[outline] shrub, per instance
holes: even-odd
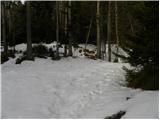
[[[48,54],[48,50],[46,46],[39,44],[41,45],[37,45],[32,48],[32,49],[34,56],[42,58],[46,58],[46,57]]]
[[[137,20],[139,24],[140,28],[137,28],[137,31],[132,34],[127,34],[127,41],[124,42],[122,47],[125,52],[127,52],[128,56],[127,60],[130,64],[132,67],[139,68],[140,65],[143,68],[139,70],[127,70],[127,76],[128,86],[136,88],[138,88],[150,90],[158,90],[159,88],[159,39],[159,16],[158,18],[159,10],[159,4],[155,2],[155,3],[144,2],[143,7],[143,9],[140,8],[143,6],[132,5],[134,6],[133,8],[135,9],[130,9],[133,11],[133,15]]]
[[[141,70],[136,72],[135,70],[125,70],[127,71],[127,75],[126,76],[128,84],[126,85],[129,87],[137,88],[141,88],[147,90],[155,90],[159,89],[159,81],[157,81],[157,80],[159,76],[159,74],[158,69],[152,68],[154,67],[147,67],[149,66],[145,67]]]

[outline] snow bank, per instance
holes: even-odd
[[[35,62],[31,61],[25,61],[18,65],[15,65],[15,60],[21,54],[16,54],[16,58],[8,61],[1,65],[2,71],[2,118],[104,118],[112,115],[120,111],[126,111],[126,114],[122,118],[159,118],[158,107],[158,91],[144,91],[137,89],[133,89],[125,87],[125,71],[122,70],[122,67],[125,66],[129,67],[128,63],[110,63],[105,61],[99,60],[93,60],[85,58],[83,50],[85,47],[85,45],[80,43],[79,48],[73,48],[73,55],[78,57],[76,59],[71,57],[63,58],[59,61],[54,61],[49,58],[47,59],[42,59],[36,58]],[[26,51],[26,44],[18,44],[15,48],[20,51]],[[49,44],[41,43],[48,48],[55,48],[56,44],[55,42]],[[87,47],[90,51],[96,51],[96,46],[88,44]],[[119,54],[126,55],[124,51],[119,48]],[[112,51],[115,51],[116,49],[115,45],[112,45]],[[64,52],[64,49],[60,47],[60,52]],[[115,57],[112,53],[112,61]]]
[[[122,69],[123,65],[127,66],[129,64],[115,63],[109,63],[104,61],[98,60],[93,60],[85,58],[78,58],[74,59],[70,57],[66,58],[62,58],[60,61],[53,61],[49,59],[42,59],[36,58],[35,62],[31,61],[25,61],[19,65],[15,65],[15,59],[11,59],[2,65],[2,118],[104,118],[111,115],[116,113],[121,110],[126,110],[126,114],[122,117],[127,118],[158,118],[158,91],[142,91],[138,89],[136,90],[129,88],[124,87],[125,83],[124,73],[125,73]]]
[[[144,119],[148,119],[159,118],[159,114],[158,111],[159,107],[158,106],[159,99],[158,95],[159,97],[159,92],[157,91],[144,91],[142,92],[134,97],[134,98],[128,101],[127,109],[126,109],[127,111],[123,118],[133,118],[138,119],[136,118],[142,119],[140,118]]]

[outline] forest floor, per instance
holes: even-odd
[[[122,118],[159,118],[158,105],[158,101],[159,91],[145,91],[138,89],[133,89],[125,87],[125,71],[121,68],[124,66],[129,67],[129,64],[125,63],[110,63],[105,61],[99,60],[94,60],[83,57],[72,58],[72,57],[63,58],[58,61],[54,61],[49,58],[47,59],[36,58],[35,61],[25,61],[20,64],[16,65],[15,63],[15,59],[11,59],[3,64],[1,66],[2,90],[2,118],[104,118],[112,115],[120,111],[124,111],[126,112]]]

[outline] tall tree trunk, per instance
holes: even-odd
[[[64,4],[63,6],[64,2],[63,4],[64,1],[59,1],[59,12],[60,16],[59,14],[60,18],[59,17],[60,21],[59,19],[60,23],[59,21],[60,31],[62,29],[63,31],[64,21]]]
[[[106,40],[104,39],[102,39],[101,44],[101,58],[104,60],[106,53]]]
[[[15,12],[14,13],[11,9],[11,13],[12,23],[12,36],[13,48],[14,54],[16,50],[15,49],[15,43],[16,45],[15,40],[15,30],[16,32],[15,27],[15,23],[16,19],[14,18]],[[12,7],[13,9],[13,6]]]
[[[12,8],[11,4],[9,4],[9,7],[7,11],[8,11],[8,20],[9,34],[9,40],[10,40],[12,44],[11,43],[12,47],[14,46],[13,43],[13,38],[12,40],[13,36],[12,37],[13,33],[13,29],[12,16],[12,12],[11,8]],[[13,51],[14,51],[14,50],[13,49]]]
[[[86,49],[89,37],[91,29],[93,18],[91,18],[89,28],[87,36],[85,45],[85,49]]]
[[[3,27],[2,31],[3,37],[4,51],[5,55],[8,56],[8,44],[6,38],[6,31],[5,33],[6,29],[5,31],[6,25],[5,27],[6,22],[5,24],[6,20],[6,16],[5,9],[5,5],[4,0],[2,3],[1,1],[2,13],[2,23]]]
[[[127,19],[128,18],[131,30],[131,31],[134,36],[134,29],[131,17],[130,13],[128,11],[127,15]]]
[[[15,52],[16,51],[15,48],[15,27],[13,23],[13,32],[12,36],[13,46],[13,51]]]
[[[105,60],[106,56],[106,39],[104,39],[104,56],[103,54]]]
[[[56,4],[58,2],[58,12],[59,16],[58,14],[59,18],[59,28],[61,31],[62,21],[62,16],[61,12],[62,6],[62,1],[57,1],[56,0]]]
[[[64,27],[65,39],[64,52],[64,56],[67,56],[67,48],[68,34],[68,27],[67,29],[68,23],[68,17],[67,13],[68,15],[68,10],[66,6],[65,5],[64,15],[65,13],[65,18],[63,19],[65,19],[64,23]]]
[[[58,47],[59,41],[59,1],[56,1],[56,40],[57,44],[56,49],[57,47],[56,52],[56,57],[60,56],[59,55],[59,45]]]
[[[96,17],[97,31],[97,57],[100,58],[101,58],[101,47],[100,34],[100,19],[99,21],[100,15],[100,1],[97,1],[97,8]]]
[[[110,31],[111,33],[111,28],[110,23],[111,15],[110,11],[111,13],[111,1],[108,1],[108,18],[107,29],[107,33],[108,47],[108,61],[111,62],[111,36],[109,35],[111,35]]]
[[[27,59],[29,60],[33,60],[32,51],[32,47],[31,34],[31,14],[30,1],[27,1],[26,3],[26,7],[27,11],[26,9],[27,13],[27,28],[26,26],[27,30]]]
[[[69,5],[68,8],[69,6],[68,11],[68,21],[69,31],[68,35],[69,39],[69,56],[72,56],[72,44],[71,31],[71,1],[69,1]]]
[[[118,9],[117,5],[117,1],[115,1],[115,28],[116,32],[115,30],[116,34],[116,44],[117,44],[116,49],[116,53],[117,55],[119,51],[118,46],[119,48],[119,40],[118,27],[118,13],[117,9]],[[118,63],[118,59],[116,55],[116,60]]]

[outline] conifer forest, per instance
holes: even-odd
[[[24,119],[36,118],[55,119],[61,118],[80,119],[86,118],[95,119],[145,119],[159,119],[159,27],[159,1],[67,1],[15,1],[11,1],[0,1],[1,11],[1,72],[1,118]]]

